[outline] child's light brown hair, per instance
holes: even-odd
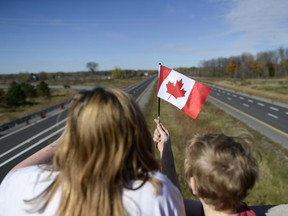
[[[243,138],[239,137],[231,137],[221,133],[210,133],[202,136],[195,136],[191,141],[186,150],[185,167],[185,174],[187,178],[194,177],[195,183],[195,191],[192,192],[198,197],[202,199],[206,204],[214,206],[215,209],[219,211],[235,209],[248,194],[250,190],[254,187],[255,183],[258,178],[258,165],[256,160],[252,155],[248,144],[251,140],[247,134]]]

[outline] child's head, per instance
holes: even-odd
[[[244,198],[248,195],[249,191],[253,188],[258,177],[258,165],[255,158],[251,154],[250,149],[248,146],[248,139],[237,137],[230,137],[223,134],[214,134],[210,133],[203,136],[197,136],[192,139],[186,150],[185,169],[186,176],[191,184],[194,195],[195,195],[201,199],[208,205],[212,205],[216,210],[221,211],[235,209]]]

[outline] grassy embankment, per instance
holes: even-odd
[[[220,131],[229,134],[233,134],[240,130],[244,129],[252,133],[255,139],[254,149],[260,164],[260,178],[256,186],[246,200],[249,205],[256,205],[275,204],[288,203],[288,149],[287,149],[272,141],[269,138],[250,128],[243,123],[208,102],[206,102],[200,114],[196,120],[194,120],[183,113],[178,109],[172,105],[164,101],[161,101],[161,120],[170,132],[175,159],[175,162],[181,186],[185,197],[192,198],[185,180],[183,172],[184,152],[187,141],[196,133],[202,133]],[[157,100],[155,91],[152,91],[151,95],[151,99],[146,106],[145,113],[150,130],[153,132],[155,128],[155,124],[153,120],[157,115]],[[278,86],[274,89],[269,87],[269,88],[260,85],[256,92],[251,92],[253,87],[249,86],[247,89],[242,86],[236,86],[235,82],[231,82],[234,87],[247,92],[249,88],[250,93],[257,94],[260,88],[263,95],[272,95],[273,99],[277,94],[277,101],[281,97],[287,97],[287,95],[280,95]],[[246,81],[252,83],[255,81]]]
[[[39,111],[62,102],[70,99],[77,91],[69,88],[60,88],[58,89],[51,89],[51,94],[50,98],[41,97],[29,99],[27,100],[28,104],[18,107],[14,107],[0,106],[0,124],[2,124],[16,119]],[[113,87],[124,88],[140,80],[141,78],[135,79],[112,80],[100,79],[93,82],[81,84],[82,85],[91,86]],[[49,84],[53,85],[56,83],[51,83]],[[60,85],[64,85],[59,83],[58,83]]]

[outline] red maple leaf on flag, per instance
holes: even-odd
[[[167,89],[167,93],[170,93],[170,95],[168,99],[168,101],[170,97],[173,96],[177,99],[179,97],[184,97],[186,92],[184,89],[182,89],[184,83],[182,82],[182,78],[181,80],[177,80],[175,84],[169,81],[166,85]]]

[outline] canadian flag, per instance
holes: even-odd
[[[162,99],[174,105],[180,109],[185,113],[194,119],[196,119],[210,92],[211,88],[184,75],[172,69],[166,67],[160,64],[159,67],[158,75],[157,96]]]

